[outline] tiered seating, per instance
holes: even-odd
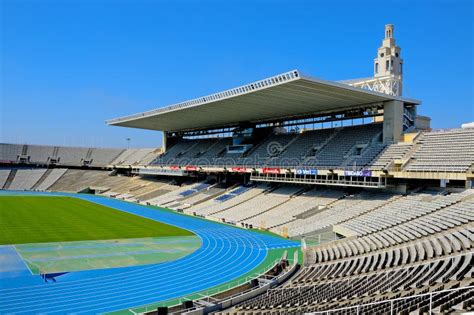
[[[18,169],[13,180],[10,185],[8,189],[11,190],[28,190],[32,188],[35,184],[43,175],[46,171],[46,169]]]
[[[474,226],[474,195],[471,190],[462,193],[432,198],[431,203],[449,204],[443,208],[415,217],[403,223],[388,227],[361,237],[353,237],[306,249],[305,265],[296,276],[281,288],[272,289],[263,294],[221,314],[295,314],[310,313],[321,314],[329,310],[340,309],[330,314],[383,314],[392,312],[398,314],[426,313],[431,307],[435,313],[448,313],[461,310],[470,310],[473,304],[474,289],[465,287],[473,285],[472,275],[474,262]],[[457,203],[449,205],[454,195],[461,197]],[[440,292],[430,297],[429,292]],[[455,291],[442,291],[460,289]]]
[[[268,188],[268,186],[264,184],[255,187],[247,188],[239,187],[225,195],[219,197],[215,199],[207,201],[192,207],[186,210],[187,213],[196,213],[197,215],[204,216],[213,215],[223,211],[231,208],[255,197],[265,192]],[[223,200],[218,198],[226,196],[226,195],[231,197],[227,197]]]
[[[218,139],[210,138],[212,139],[203,139],[196,141],[196,144],[194,145],[186,151],[182,153],[179,157],[179,161],[178,165],[183,166],[191,164],[191,162],[196,160],[197,159],[203,154],[209,150],[219,142]]]
[[[73,166],[80,166],[82,165],[82,161],[86,158],[88,151],[89,153],[89,148],[77,147],[59,147],[57,155],[57,159],[58,157],[59,159],[58,165]]]
[[[381,206],[386,203],[389,203],[396,199],[397,197],[387,193],[367,192],[363,192],[355,195],[349,195],[332,204],[326,209],[312,216],[302,219],[296,220],[287,224],[289,236],[296,236],[308,234],[326,228],[330,227],[336,224],[350,219]]]
[[[247,166],[312,167],[320,169],[359,169],[385,170],[394,160],[407,159],[411,155],[409,162],[404,167],[404,171],[431,172],[464,172],[474,166],[474,129],[460,129],[438,132],[427,132],[420,135],[416,141],[415,145],[402,143],[386,146],[381,143],[382,123],[372,123],[364,125],[306,131],[299,133],[278,134],[271,135],[258,144],[245,155],[227,153],[225,148],[233,142],[231,138],[180,139],[158,158],[153,149],[113,149],[62,147],[30,145],[0,144],[0,162],[15,163],[19,162],[19,157],[29,158],[30,163],[50,163],[49,158],[59,159],[58,165],[69,166],[81,166],[85,165],[101,167],[109,165],[147,165],[151,163],[158,165]]]
[[[414,145],[411,143],[398,143],[396,144],[392,144],[386,147],[370,164],[370,169],[375,170],[384,170],[389,166],[392,161],[402,159],[406,154]]]
[[[38,184],[34,187],[31,187],[37,190],[44,191],[46,190],[54,184],[60,177],[64,175],[67,170],[68,169],[51,169],[53,170],[48,170],[50,171],[46,178],[45,178]]]
[[[143,177],[116,176],[112,176],[109,171],[69,169],[47,189],[41,186],[49,184],[50,177],[60,175],[52,173],[39,185],[34,189],[43,190],[75,192],[83,191],[84,189],[91,188],[101,191],[102,195],[135,201],[145,201],[149,199],[153,199],[177,189],[177,186],[169,184],[168,179],[159,179]],[[59,172],[59,169],[53,169],[52,172]]]
[[[232,140],[227,138],[219,140],[214,138],[189,140],[185,139],[179,140],[153,163],[157,165],[203,165],[238,166],[256,166],[261,167],[265,166],[296,167],[300,165],[322,168],[345,168],[350,166],[352,170],[354,165],[363,168],[386,147],[379,142],[383,126],[379,123],[333,129],[324,129],[308,131],[300,133],[272,134],[258,144],[243,156],[239,154],[227,154],[225,150]]]
[[[209,185],[205,184],[199,183],[193,183],[195,184],[187,185],[185,184],[177,189],[168,193],[158,196],[158,197],[147,200],[147,202],[153,205],[166,205],[170,203],[173,203],[178,201],[184,197],[181,193],[185,193],[185,195],[188,195],[188,192],[198,188],[201,190],[206,188]],[[205,187],[200,185],[206,185]],[[198,191],[199,190],[195,190],[194,192]]]
[[[317,190],[313,189],[300,195],[290,198],[290,200],[268,211],[247,220],[248,223],[268,229],[271,229],[276,232],[277,231],[276,227],[294,221],[296,216],[312,209],[314,209],[327,204],[336,200],[342,195],[342,192],[337,190]]]
[[[151,187],[149,191],[137,193],[134,195],[139,201],[143,202],[147,202],[146,201],[160,196],[170,192],[174,190],[178,189],[178,186],[169,183],[165,184],[154,184],[152,189]]]
[[[228,138],[217,139],[213,145],[209,147],[204,151],[198,154],[191,160],[189,164],[194,165],[215,165],[216,159],[220,156],[224,156],[228,145],[232,145],[232,139]]]
[[[405,170],[408,171],[419,171],[423,172],[427,171],[434,172],[464,172],[469,168],[474,165],[474,129],[458,129],[454,130],[441,132],[429,132],[422,135],[418,141],[419,147],[413,155],[411,161]]]
[[[419,251],[424,250],[430,259],[434,255],[443,251],[450,253],[464,245],[468,247],[471,241],[467,235],[461,233],[474,219],[474,201],[472,200],[451,206],[433,213],[381,231],[357,238],[347,239],[338,242],[325,244],[308,250],[307,259],[308,263],[315,263],[340,259],[371,253],[376,253],[391,246],[400,246],[403,244],[410,244],[413,242],[421,242],[419,246]],[[449,224],[439,224],[444,220],[448,220]],[[449,230],[448,234],[444,233]]]
[[[194,194],[190,197],[185,199],[178,205],[173,207],[174,209],[178,209],[180,210],[188,208],[194,205],[211,198],[211,197],[219,194],[223,192],[225,190],[216,186],[215,186],[204,189],[196,190],[197,193]]]
[[[284,149],[297,135],[295,134],[284,134],[280,135],[273,135],[269,137],[262,142],[246,157],[237,159],[236,163],[237,165],[254,166],[263,166],[268,164],[268,160],[279,155]]]
[[[312,149],[317,150],[322,144],[328,140],[335,131],[335,129],[322,129],[316,130],[305,131],[299,135],[299,137],[287,147],[287,149],[282,152],[282,154],[272,159],[268,163],[268,165],[285,167],[289,167],[299,165],[304,159],[304,157],[311,153]]]
[[[226,210],[212,215],[213,217],[230,222],[238,223],[237,222],[248,223],[251,218],[269,210],[290,200],[290,196],[298,192],[302,188],[297,186],[283,186],[267,194],[262,194],[255,197]]]
[[[105,171],[85,170],[68,169],[50,188],[50,190],[56,191],[77,192],[81,191],[87,188],[95,185],[106,188],[107,186],[106,184],[109,177],[114,180],[120,180],[120,178],[115,176],[109,176],[109,172]]]
[[[204,183],[191,187],[188,189],[179,193],[180,197],[186,197],[191,195],[195,193],[205,189],[209,187],[210,185],[206,183]]]
[[[424,194],[414,194],[405,198],[402,198],[393,203],[388,204],[344,223],[340,224],[341,227],[348,230],[357,235],[364,235],[391,227],[438,210],[459,202],[466,195],[462,193],[460,194],[453,194],[446,196],[436,196],[432,197]]]
[[[382,124],[369,124],[360,126],[340,128],[335,134],[323,147],[316,151],[314,155],[308,157],[303,161],[302,165],[307,166],[316,166],[319,168],[340,168],[349,163],[348,158],[352,158],[356,153],[354,150],[357,145],[366,146],[371,146],[373,141],[376,141],[379,137],[382,131]],[[383,149],[380,145],[376,145],[368,151],[362,150],[361,154],[369,153],[368,163],[376,154],[378,149],[379,151]],[[366,164],[356,164],[357,167],[362,168]]]
[[[91,166],[105,166],[109,164],[119,156],[124,151],[123,149],[105,148],[96,148],[92,150],[90,157],[91,161],[92,161]]]
[[[227,314],[240,314],[251,311],[260,314],[273,314],[281,312],[285,314],[298,314],[316,312],[378,302],[393,298],[398,298],[467,286],[473,283],[471,278],[473,258],[472,250],[463,249],[455,257],[441,257],[429,260],[419,259],[417,262],[407,265],[402,262],[410,260],[410,256],[400,256],[393,266],[384,266],[382,270],[372,272],[371,266],[381,262],[373,258],[343,261],[339,263],[323,264],[310,268],[304,268],[301,272],[299,279],[280,289],[270,290],[265,294],[245,303],[236,310]],[[394,313],[407,313],[418,310],[426,310],[428,297],[414,301],[397,302]],[[381,314],[390,312],[390,303],[358,308],[360,313],[367,314]],[[449,305],[449,300],[443,299],[438,296],[438,300],[434,300],[434,307],[445,307]],[[474,289],[467,289],[450,295],[453,299],[460,296],[466,292],[474,293]],[[345,314],[353,314],[357,310],[353,309]]]
[[[19,157],[23,157],[26,159],[23,162],[42,164],[48,164],[52,162],[50,158],[57,160],[57,165],[72,166],[82,166],[89,160],[89,166],[103,167],[109,165],[136,165],[138,164],[147,165],[153,161],[157,156],[154,149],[129,149],[101,148],[71,147],[32,145],[0,144],[0,162],[19,163]]]
[[[40,163],[44,164],[48,163],[48,159],[53,156],[54,148],[56,147],[51,146],[29,145],[28,144],[27,153],[27,154],[30,158],[30,162],[33,163]]]
[[[10,170],[8,169],[0,169],[0,189],[2,189],[6,182],[10,173]]]
[[[157,158],[158,154],[154,153],[155,149],[149,148],[145,148],[141,149],[126,149],[113,160],[108,164],[117,165],[121,165],[125,166],[130,165],[147,165]]]
[[[225,144],[216,138],[211,138],[209,139],[193,139],[195,140],[182,139],[173,145],[162,155],[153,161],[153,164],[160,165],[170,165],[185,166],[198,161],[205,163],[201,165],[209,165],[210,161],[210,157],[219,152],[223,150],[221,146]],[[209,157],[200,158],[205,155]]]
[[[345,168],[349,167],[353,169],[354,167],[359,169],[366,168],[375,157],[379,155],[381,151],[385,149],[386,145],[379,143],[375,141],[370,143],[364,148],[362,150],[359,154],[353,154],[347,159],[346,159],[342,165],[344,169]]]
[[[160,150],[159,149],[151,148],[147,148],[143,149],[138,149],[138,150],[137,154],[133,156],[135,160],[135,162],[131,164],[136,165],[148,165],[154,161],[159,155]]]
[[[7,162],[12,162],[16,163],[18,161],[18,157],[22,154],[23,145],[15,144],[6,144],[2,143],[1,145],[0,143],[0,161]]]
[[[223,202],[232,198],[243,193],[249,189],[249,187],[244,186],[240,186],[236,188],[223,195],[216,198],[215,199],[216,202]]]
[[[269,166],[292,167],[303,166],[321,169],[363,169],[369,167],[373,170],[384,170],[394,160],[403,158],[414,145],[402,143],[386,146],[381,143],[382,124],[378,123],[356,126],[316,130],[295,134],[271,135],[259,144],[245,157],[238,155],[225,154],[225,147],[231,143],[230,139],[220,139],[180,140],[155,162],[159,165],[189,165],[258,166]],[[419,136],[419,148],[414,152],[412,161],[408,164],[407,171],[446,171],[461,172],[465,171],[474,164],[474,133],[472,129],[439,132],[429,132]]]

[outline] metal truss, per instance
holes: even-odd
[[[363,79],[359,81],[353,81],[349,83],[349,85],[367,90],[372,91],[383,93],[394,96],[401,96],[402,92],[402,82],[401,78],[393,76],[386,76],[386,77]]]

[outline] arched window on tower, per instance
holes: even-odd
[[[389,60],[386,60],[386,71],[390,70],[389,69]]]
[[[378,67],[379,67],[378,61],[376,64],[375,62],[375,73],[378,73],[379,71]]]

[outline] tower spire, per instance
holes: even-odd
[[[356,80],[352,80],[350,85],[395,96],[402,96],[403,59],[401,57],[401,48],[397,46],[394,36],[394,24],[385,24],[385,36],[382,41],[382,45],[378,48],[376,57],[374,60],[374,77]]]
[[[377,56],[374,60],[374,77],[380,77],[393,76],[401,80],[403,72],[403,59],[400,57],[401,49],[396,43],[394,36],[394,24],[386,24],[385,27],[385,37],[382,42],[382,46],[378,48]]]
[[[393,38],[393,32],[394,28],[393,24],[386,24],[385,27],[385,39],[392,38]]]

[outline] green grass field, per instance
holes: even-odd
[[[78,199],[69,197],[23,196],[0,196],[0,245],[15,244],[76,241],[120,239],[171,236],[182,236],[193,235],[191,232],[165,224]]]
[[[31,272],[35,274],[46,273],[52,273],[120,267],[152,264],[179,259],[193,252],[201,246],[201,239],[197,236],[172,236],[168,237],[140,238],[139,239],[99,240],[67,242],[39,243],[15,245],[16,249],[28,266]]]

